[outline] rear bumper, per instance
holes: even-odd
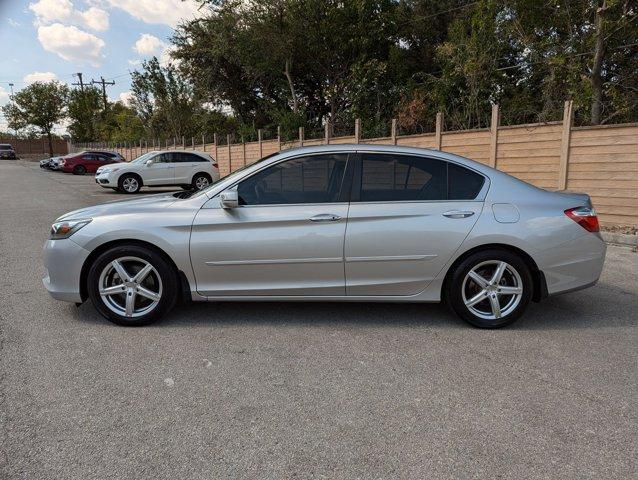
[[[594,285],[599,279],[604,263],[606,252],[606,245],[600,237],[589,232],[576,239],[536,254],[535,259],[546,280],[548,295],[554,295],[579,290]]]
[[[80,276],[82,267],[89,254],[89,252],[69,239],[61,240],[49,240],[45,243],[43,251],[44,263],[46,271],[43,281],[44,286],[52,297],[59,300],[78,303],[82,301],[80,291]]]

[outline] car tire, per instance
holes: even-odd
[[[82,165],[77,165],[73,168],[72,173],[75,175],[84,175],[86,172],[86,167],[85,167]]]
[[[212,183],[211,178],[208,174],[204,173],[199,173],[194,175],[191,185],[191,189],[196,190],[201,190],[208,187]]]
[[[131,174],[125,174],[120,177],[118,181],[118,190],[123,193],[130,194],[134,194],[139,192],[141,188],[142,184],[141,179],[137,175]]]
[[[87,291],[92,302],[98,312],[113,323],[124,326],[142,326],[156,322],[174,306],[177,299],[179,279],[173,267],[162,255],[150,248],[137,245],[115,246],[101,254],[90,267],[87,278]],[[134,278],[142,269],[147,269],[147,273],[138,281]],[[119,272],[123,272],[127,277],[123,283]],[[119,268],[114,264],[119,262]],[[115,292],[107,294],[103,292]],[[155,295],[154,299],[149,297]]]
[[[511,324],[523,314],[529,305],[533,292],[533,282],[530,269],[522,258],[510,251],[493,249],[476,252],[459,263],[451,273],[445,294],[447,301],[456,314],[475,327],[484,328],[499,328]]]

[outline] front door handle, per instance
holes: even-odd
[[[310,218],[309,220],[313,222],[331,222],[340,220],[342,218],[338,215],[334,214],[319,214]]]
[[[442,215],[446,217],[455,219],[466,218],[471,216],[474,215],[474,211],[466,211],[452,210],[444,213]]]

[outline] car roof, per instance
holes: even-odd
[[[360,144],[344,144],[322,145],[303,147],[297,147],[281,151],[280,154],[273,155],[273,159],[275,158],[280,159],[301,154],[307,154],[337,152],[367,152],[413,154],[422,156],[426,155],[429,157],[449,161],[463,165],[475,170],[487,176],[494,176],[495,173],[502,173],[489,166],[462,156],[451,153],[433,149],[403,146],[399,145],[387,145],[367,144],[364,143]]]

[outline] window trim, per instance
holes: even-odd
[[[381,204],[398,203],[402,204],[407,203],[423,203],[478,202],[484,202],[486,196],[490,185],[490,179],[484,174],[470,167],[452,160],[439,158],[433,156],[423,155],[407,152],[393,152],[363,149],[356,151],[354,170],[351,183],[350,203],[355,203],[363,205]],[[425,159],[440,161],[446,164],[446,177],[448,172],[447,165],[453,164],[459,167],[464,168],[483,177],[483,184],[476,196],[472,199],[449,199],[427,200],[388,200],[360,201],[355,198],[361,193],[355,191],[355,186],[361,182],[362,162],[364,154],[388,155],[397,156],[417,157]],[[446,188],[449,188],[449,176],[447,182]]]
[[[334,152],[320,152],[301,154],[295,156],[287,157],[279,161],[264,166],[250,175],[240,179],[223,190],[224,191],[235,188],[241,183],[260,173],[266,169],[280,164],[289,161],[316,156],[335,155],[346,155],[346,161],[339,194],[336,202],[289,203],[266,204],[252,205],[239,205],[235,208],[256,208],[279,206],[298,206],[335,205],[350,204],[349,198],[352,187],[352,173],[353,163],[352,159],[356,154],[356,152],[348,151],[336,151]],[[219,198],[220,192],[215,196]]]

